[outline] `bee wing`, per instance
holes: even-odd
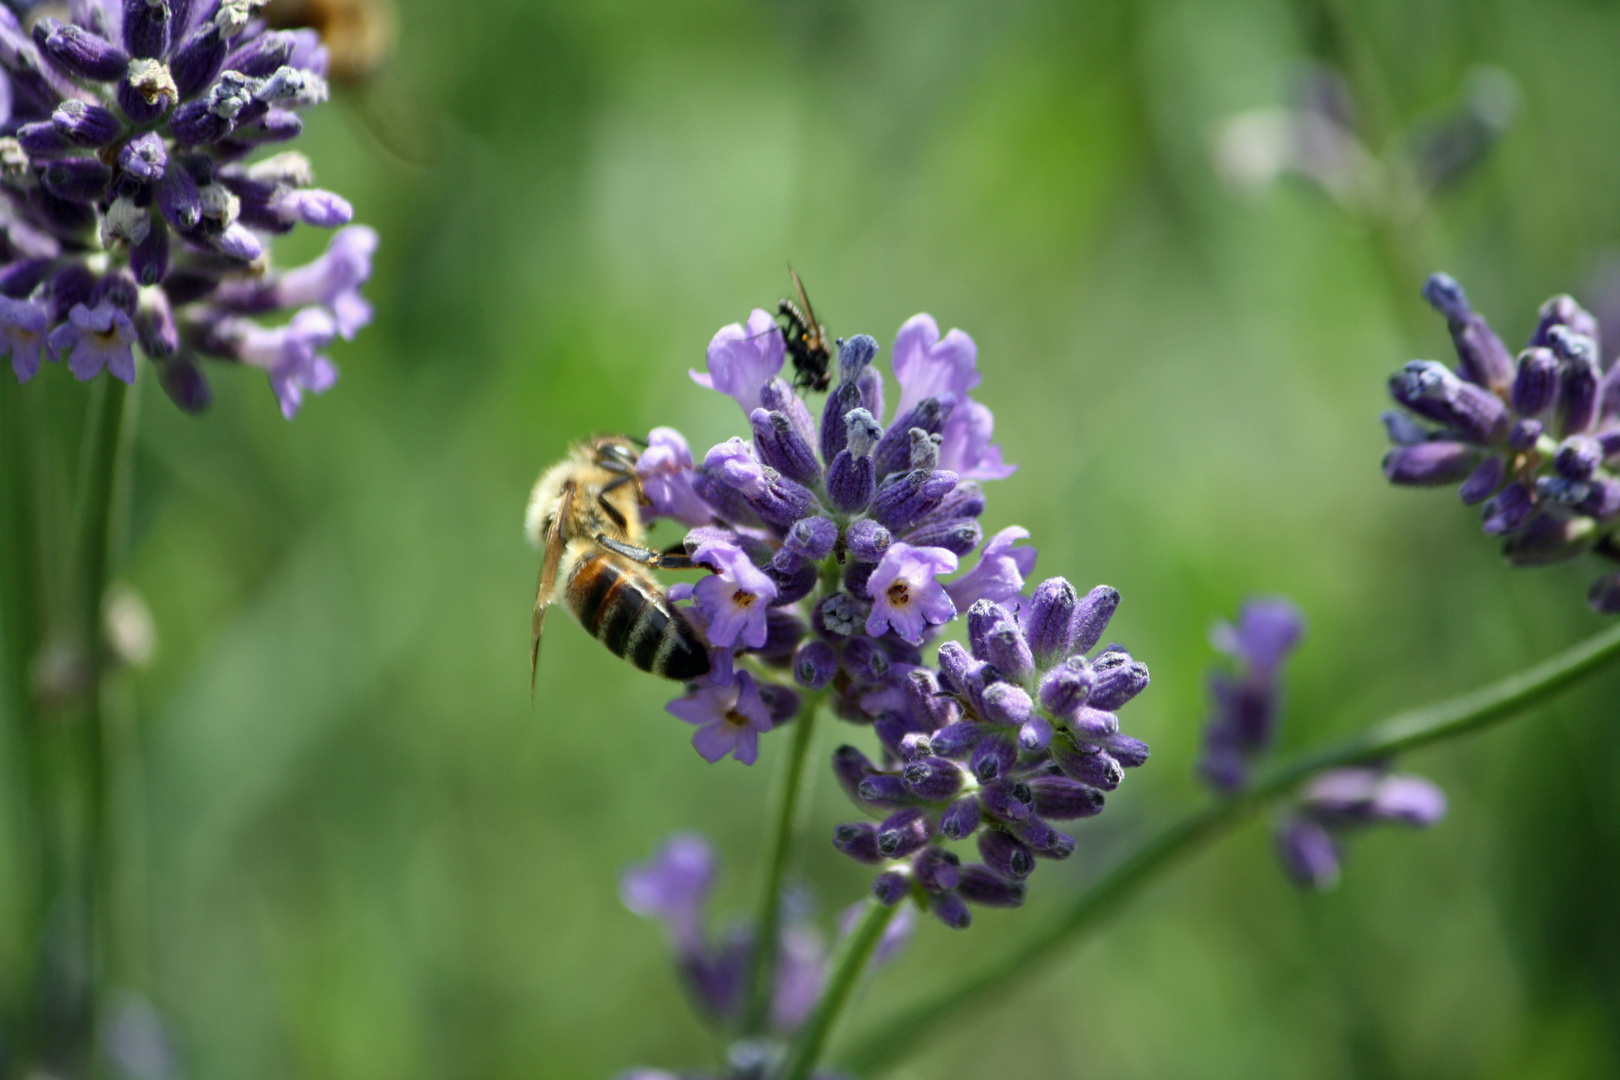
[[[562,534],[563,522],[568,519],[576,489],[574,481],[565,482],[558,506],[545,535],[545,550],[535,599],[532,620],[531,661],[531,700],[534,692],[539,653],[545,618],[555,587],[557,573],[563,548]]]

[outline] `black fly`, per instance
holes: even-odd
[[[783,298],[778,305],[778,314],[784,318],[787,324],[783,331],[785,347],[795,370],[794,387],[800,389],[811,389],[818,392],[825,391],[829,386],[831,358],[826,329],[817,322],[803,285],[797,273],[789,267],[797,297],[797,304],[791,298]]]

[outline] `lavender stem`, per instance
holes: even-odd
[[[811,1015],[794,1043],[778,1080],[806,1080],[819,1060],[827,1040],[842,1011],[899,905],[886,905],[867,897],[856,928],[847,936],[832,963],[828,979]]]
[[[897,1016],[885,1019],[880,1032],[868,1035],[854,1045],[844,1059],[847,1070],[864,1077],[875,1076],[895,1066],[942,1021],[1005,990],[1016,980],[1027,979],[1032,967],[1054,961],[1063,947],[1074,945],[1159,875],[1229,832],[1269,802],[1292,791],[1304,779],[1326,769],[1381,759],[1402,751],[1467,735],[1509,718],[1620,658],[1619,624],[1534,667],[1483,688],[1425,708],[1402,713],[1345,740],[1294,756],[1244,793],[1188,815],[1149,840],[1078,896],[1054,922],[1030,935],[1023,944],[1003,951],[995,963],[948,986]]]
[[[781,902],[788,860],[798,834],[802,817],[801,802],[814,734],[816,715],[822,700],[822,694],[806,694],[794,725],[791,742],[777,781],[777,796],[768,843],[770,849],[755,923],[755,944],[750,961],[742,1025],[743,1035],[754,1035],[763,1031],[769,1016],[780,930]]]

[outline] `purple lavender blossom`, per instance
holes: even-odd
[[[1001,480],[1016,471],[1016,466],[1004,464],[999,446],[990,445],[994,422],[989,410],[969,397],[969,393],[981,379],[976,369],[977,349],[970,336],[954,328],[941,339],[937,323],[930,315],[920,314],[905,322],[895,339],[893,369],[902,390],[895,417],[904,418],[929,398],[951,403],[950,416],[944,425],[939,453],[939,467],[954,471],[967,480]]]
[[[755,649],[764,647],[767,635],[767,610],[778,589],[768,575],[758,569],[742,549],[724,540],[712,540],[699,545],[692,555],[693,561],[717,570],[716,574],[700,580],[694,587],[695,606],[704,614],[707,637],[710,644],[717,647],[727,647],[738,644]]]
[[[916,547],[896,541],[887,550],[867,581],[866,593],[874,601],[866,625],[867,633],[876,637],[890,629],[902,640],[914,645],[920,644],[926,626],[943,624],[956,616],[956,609],[943,585],[934,579],[938,574],[955,572],[957,565],[956,555],[942,548]]]
[[[727,685],[709,684],[700,686],[685,696],[667,703],[666,710],[685,722],[698,726],[692,740],[693,745],[707,762],[714,763],[729,755],[742,764],[751,765],[757,760],[759,734],[772,728],[770,712],[750,674],[745,671],[737,673],[734,681]]]
[[[20,383],[25,383],[37,373],[42,354],[48,347],[49,309],[45,304],[33,301],[21,301],[0,296],[0,342],[10,354],[14,373]]]
[[[86,0],[68,6],[75,22],[40,16],[27,34],[10,9],[0,9],[0,83],[7,92],[0,127],[0,158],[8,200],[0,222],[6,243],[0,271],[0,326],[20,382],[35,375],[40,356],[63,359],[76,378],[89,380],[104,370],[124,382],[134,381],[136,346],[156,365],[164,389],[185,411],[198,412],[211,398],[197,358],[212,357],[265,367],[285,415],[293,416],[304,393],[326,390],[336,377],[330,361],[312,351],[307,317],[289,354],[267,363],[265,331],[244,328],[242,317],[297,308],[321,308],[339,336],[350,338],[372,315],[357,289],[368,277],[377,234],[361,226],[338,231],[327,253],[308,266],[279,273],[269,264],[268,239],[301,223],[329,229],[349,224],[353,208],[338,195],[315,188],[308,160],[287,151],[249,162],[262,146],[295,138],[302,126],[297,111],[326,99],[326,51],[312,31],[272,31],[254,17],[252,0],[226,0],[204,5]]]
[[[783,367],[785,353],[783,339],[772,316],[762,309],[753,309],[746,325],[732,323],[716,333],[707,350],[707,373],[689,372],[693,381],[706,388],[714,389],[734,398],[746,415],[762,406],[761,391]]]
[[[1354,830],[1381,823],[1395,823],[1422,829],[1442,821],[1446,811],[1446,797],[1435,784],[1419,776],[1386,773],[1382,768],[1353,767],[1323,772],[1304,786],[1293,808],[1279,820],[1277,836],[1279,856],[1286,875],[1300,887],[1323,892],[1337,884],[1344,855],[1344,837]]]
[[[626,871],[621,879],[620,896],[625,906],[637,915],[659,919],[668,930],[673,947],[678,953],[687,954],[702,951],[705,938],[702,922],[702,909],[713,886],[719,863],[707,842],[699,835],[682,833],[671,836],[649,862]]]
[[[978,561],[973,568],[946,586],[946,591],[959,611],[965,611],[981,598],[1015,608],[1028,575],[1033,572],[1037,554],[1033,547],[1013,547],[1017,540],[1029,539],[1028,530],[1010,525],[985,542]]]
[[[694,464],[687,440],[674,428],[658,427],[649,432],[647,448],[636,461],[636,474],[651,505],[644,509],[643,518],[670,517],[692,528],[711,523],[712,513],[692,488]]]
[[[1482,316],[1472,309],[1460,285],[1445,274],[1434,274],[1424,283],[1424,297],[1446,317],[1459,360],[1454,371],[1435,361],[1414,360],[1390,379],[1390,393],[1405,412],[1385,414],[1393,447],[1384,458],[1385,476],[1402,486],[1455,486],[1466,505],[1481,505],[1483,531],[1502,538],[1504,555],[1517,566],[1543,565],[1572,558],[1588,550],[1620,559],[1620,367],[1603,361],[1597,320],[1567,295],[1546,301],[1526,348],[1515,359]],[[1599,612],[1614,612],[1596,585],[1588,600]]]

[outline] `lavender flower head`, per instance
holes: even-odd
[[[1409,486],[1458,486],[1458,494],[1467,505],[1482,504],[1483,531],[1502,538],[1504,555],[1516,566],[1531,566],[1563,561],[1588,551],[1620,563],[1620,366],[1603,360],[1597,320],[1567,295],[1546,301],[1525,349],[1515,359],[1451,277],[1435,273],[1426,282],[1423,295],[1446,317],[1458,358],[1455,370],[1435,361],[1414,360],[1390,379],[1390,393],[1403,410],[1383,414],[1394,447],[1384,456],[1384,473],[1393,483]],[[1594,583],[1588,601],[1599,612],[1620,614],[1620,574],[1611,572]]]
[[[1012,475],[994,438],[994,415],[973,396],[980,382],[977,346],[968,335],[920,314],[905,322],[894,340],[892,371],[900,393],[888,411],[876,340],[863,334],[839,341],[836,382],[817,411],[781,376],[786,357],[782,333],[763,309],[717,332],[695,381],[737,401],[749,430],[695,455],[679,432],[658,428],[637,464],[650,513],[688,524],[685,552],[711,574],[668,593],[711,650],[711,671],[668,707],[698,729],[693,743],[707,760],[756,761],[760,736],[792,720],[799,708],[828,700],[838,718],[871,730],[880,749],[875,760],[847,745],[835,754],[833,769],[867,820],[840,827],[833,841],[841,851],[878,869],[874,892],[889,904],[909,897],[952,927],[969,924],[968,904],[1018,906],[1035,859],[1068,857],[1076,842],[1050,823],[1095,815],[1124,772],[1146,760],[1146,744],[1119,733],[1118,711],[1148,684],[1148,669],[1118,644],[1097,650],[1120,596],[1103,585],[1083,595],[1059,577],[1025,593],[1037,556],[1025,529],[1008,526],[986,541],[979,520],[987,504],[982,483]],[[944,628],[966,615],[969,647],[947,642],[928,660]],[[980,860],[965,866],[952,846],[972,840]]]
[[[271,31],[253,14],[261,0],[88,0],[71,5],[72,23],[41,15],[25,27],[9,8],[0,8],[0,79],[7,108],[0,111],[0,343],[19,382],[35,377],[41,359],[64,362],[83,381],[106,371],[126,383],[134,381],[136,349],[153,362],[168,395],[187,412],[201,411],[212,397],[199,360],[211,357],[264,369],[284,415],[291,419],[307,393],[324,393],[336,380],[336,369],[322,350],[338,337],[351,338],[372,316],[358,289],[369,276],[377,234],[364,226],[339,227],[323,257],[281,273],[270,265],[269,239],[302,223],[328,229],[348,225],[354,211],[342,197],[314,187],[311,163],[295,151],[262,156],[264,148],[296,138],[302,127],[299,110],[326,100],[327,52],[313,30]],[[248,317],[293,311],[285,326],[265,328]]]
[[[1219,623],[1213,630],[1211,643],[1237,660],[1241,670],[1237,678],[1218,670],[1209,679],[1213,708],[1205,735],[1205,751],[1198,768],[1203,779],[1222,794],[1233,794],[1246,786],[1250,768],[1272,748],[1278,718],[1280,668],[1304,635],[1305,622],[1297,607],[1284,597],[1254,599],[1245,604],[1235,624]],[[1391,773],[1384,767],[1356,766],[1325,771],[1304,784],[1278,819],[1276,830],[1277,851],[1284,873],[1301,888],[1330,889],[1339,879],[1344,836],[1358,828],[1389,821],[1424,828],[1444,818],[1445,796],[1435,785],[1421,777]]]

